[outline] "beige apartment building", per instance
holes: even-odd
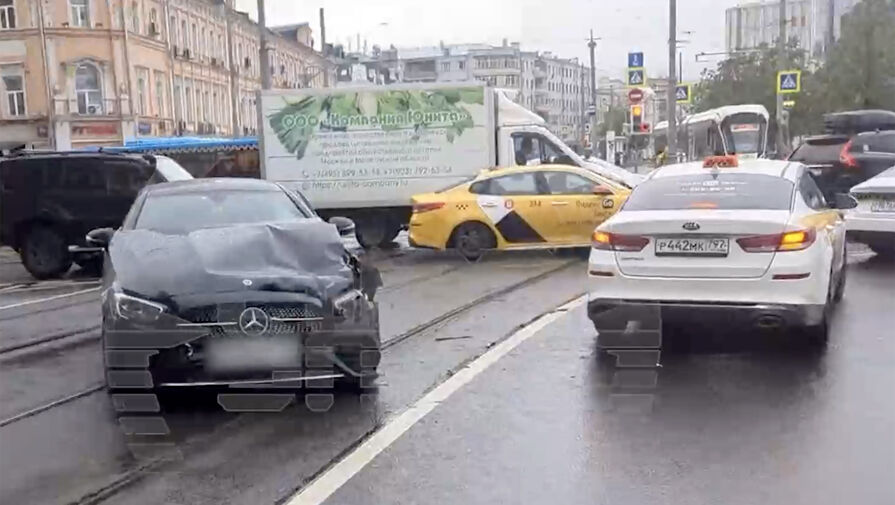
[[[260,88],[259,37],[258,25],[232,7],[234,0],[0,0],[0,149],[22,144],[66,149],[92,145],[114,145],[136,136],[195,135],[239,136],[256,134],[255,91]],[[268,29],[268,43],[274,88],[322,87],[335,80],[335,67],[314,51],[311,30],[307,23]]]

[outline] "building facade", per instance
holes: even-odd
[[[246,14],[234,10],[232,0],[0,0],[0,90],[6,98],[0,107],[0,137],[6,146],[22,144],[61,149],[91,145],[111,145],[136,136],[196,134],[203,135],[251,135],[257,130],[254,94],[260,87],[259,30]],[[296,25],[268,31],[273,86],[278,87],[323,86],[335,69],[314,51],[309,27]]]
[[[801,48],[815,58],[819,58],[823,56],[829,43],[839,37],[842,16],[851,10],[861,0],[788,0],[786,5],[787,15],[787,37],[798,39]],[[726,10],[725,32],[726,50],[730,52],[740,50],[757,48],[762,44],[772,45],[776,42],[779,31],[779,2],[749,2]]]

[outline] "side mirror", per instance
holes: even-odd
[[[833,207],[837,209],[844,210],[856,208],[858,205],[858,201],[851,195],[843,193],[838,193],[834,195]]]
[[[614,194],[612,190],[606,186],[600,184],[596,184],[592,189],[592,194],[597,195],[610,195]]]
[[[351,236],[355,231],[355,225],[354,221],[349,218],[340,216],[333,216],[327,221],[336,227],[340,235],[344,237],[347,236]]]
[[[99,228],[90,231],[86,236],[87,245],[93,247],[99,247],[104,249],[108,247],[115,232],[114,228]]]

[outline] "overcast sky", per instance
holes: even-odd
[[[550,51],[559,56],[569,58],[577,57],[587,65],[589,60],[586,38],[591,28],[599,39],[596,54],[598,72],[623,78],[627,51],[643,51],[649,76],[667,75],[668,0],[266,0],[267,25],[287,24],[307,21],[311,23],[317,44],[320,38],[318,8],[325,8],[327,41],[356,46],[357,33],[371,45],[406,47],[456,43],[484,42],[499,45],[503,38],[520,42],[524,50]],[[678,37],[692,41],[683,47],[685,80],[695,80],[704,66],[714,64],[718,57],[707,63],[696,63],[693,56],[699,52],[724,51],[724,13],[726,8],[738,4],[738,0],[678,0]],[[255,17],[257,0],[237,0],[237,8]]]

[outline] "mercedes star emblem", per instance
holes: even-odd
[[[698,223],[692,222],[687,222],[682,225],[683,229],[690,231],[694,231],[700,229],[700,225]]]
[[[269,316],[261,309],[256,307],[248,307],[240,314],[238,323],[240,329],[245,335],[252,336],[262,335],[268,330],[270,322]]]

